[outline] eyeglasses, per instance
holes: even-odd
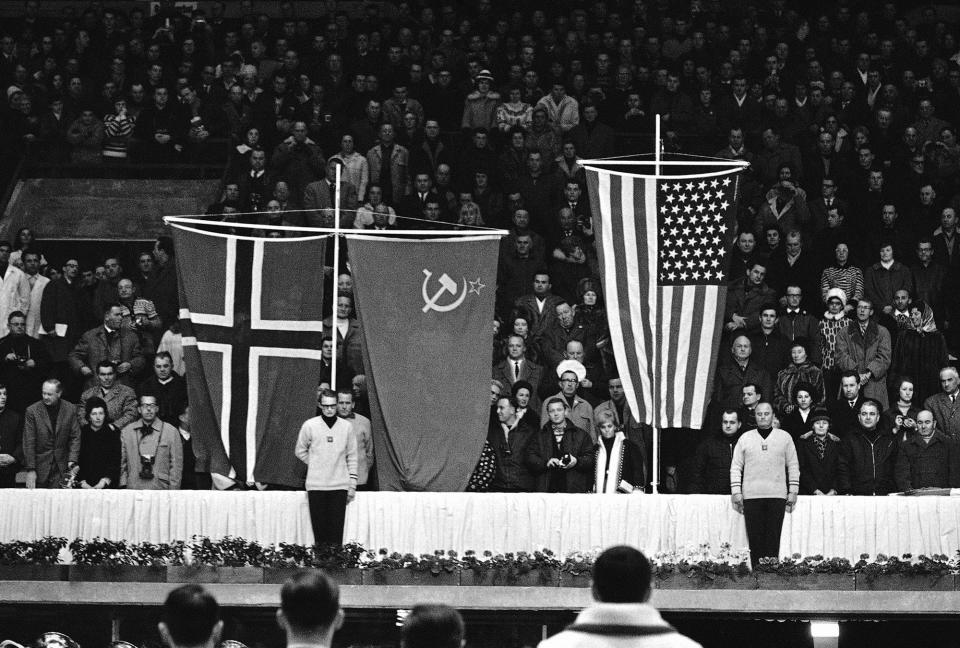
[[[571,384],[575,384],[579,382],[577,379],[561,379],[561,381],[559,382]]]
[[[336,403],[330,404],[324,404],[322,403],[318,406],[322,409],[332,408],[336,408],[337,404]]]

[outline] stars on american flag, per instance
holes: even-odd
[[[729,226],[726,222],[726,215],[732,201],[731,177],[685,181],[660,181],[657,201],[660,205],[659,250],[659,284],[664,285],[718,284],[726,280],[722,268]]]

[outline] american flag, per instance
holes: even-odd
[[[739,168],[733,165],[699,175],[663,176],[637,174],[647,169],[598,163],[586,166],[589,195],[592,206],[613,349],[629,405],[637,420],[659,427],[701,427],[710,394],[726,297],[728,254],[735,231],[735,207]]]

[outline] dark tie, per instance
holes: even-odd
[[[515,361],[515,370],[514,374],[515,380],[519,380],[520,370],[520,365],[519,361]]]

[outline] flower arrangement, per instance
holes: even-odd
[[[67,546],[67,539],[62,537],[46,536],[33,541],[15,541],[7,543],[0,543],[0,565],[54,565],[58,563],[60,551]]]
[[[789,557],[777,558],[762,558],[758,561],[757,572],[776,574],[786,576],[796,576],[814,574],[852,574],[853,568],[849,560],[845,558],[825,558],[821,555],[803,557],[798,552]]]
[[[242,567],[247,566],[262,567],[267,562],[265,549],[257,542],[227,536],[216,542],[207,537],[194,536],[189,546],[192,564],[199,565],[235,567]]]
[[[904,554],[900,557],[890,556],[880,553],[873,559],[867,553],[861,554],[860,559],[854,564],[852,569],[858,576],[862,576],[870,580],[887,575],[898,575],[909,576],[926,575],[939,576],[957,572],[960,561],[960,550],[952,561],[946,554],[935,554],[931,556],[921,555],[915,559],[911,554]]]
[[[495,554],[489,551],[485,551],[479,555],[473,550],[466,550],[463,561],[463,569],[469,569],[475,572],[481,579],[491,572],[499,574],[502,580],[508,584],[513,584],[522,577],[535,572],[542,581],[553,580],[553,573],[562,565],[551,550],[545,548],[531,552],[522,551]],[[592,560],[589,567],[592,568]]]
[[[729,543],[722,543],[717,553],[713,553],[709,544],[704,544],[694,547],[688,547],[675,552],[662,552],[654,555],[653,565],[657,578],[665,579],[677,574],[702,580],[712,580],[718,577],[732,578],[750,575],[749,550],[734,550]]]
[[[263,558],[264,566],[282,568],[309,568],[330,570],[358,568],[370,560],[369,552],[357,542],[350,542],[343,545],[331,544],[311,545],[313,546],[283,543],[265,548]]]
[[[122,540],[117,541],[105,539],[100,537],[96,537],[91,540],[74,539],[69,545],[69,549],[72,554],[74,563],[78,565],[99,566],[110,568],[116,568],[135,565],[134,552],[130,544]]]
[[[429,572],[434,575],[438,575],[442,573],[454,573],[460,569],[462,562],[458,557],[457,552],[452,550],[445,551],[436,549],[432,554],[424,554],[416,555],[412,553],[401,554],[397,552],[388,552],[386,548],[381,548],[374,559],[368,563],[368,567],[376,571],[403,569],[422,572]]]

